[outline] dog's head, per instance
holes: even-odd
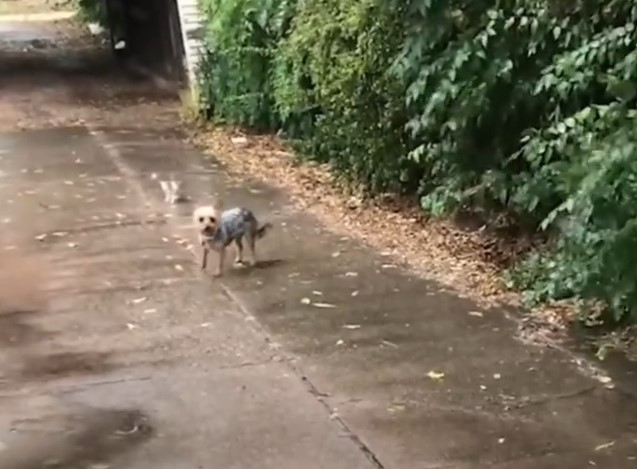
[[[213,236],[217,230],[218,226],[218,210],[212,206],[203,206],[196,209],[193,214],[194,221],[201,235],[208,237]]]

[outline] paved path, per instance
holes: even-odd
[[[185,144],[157,113],[141,113],[135,99],[119,101],[107,119],[99,108],[113,108],[112,101],[98,96],[105,86],[130,97],[129,83],[80,74],[49,64],[37,78],[16,72],[0,82],[0,116],[30,103],[23,131],[6,128],[0,134],[0,216],[4,256],[13,256],[13,262],[36,262],[49,276],[50,303],[46,308],[18,307],[0,312],[0,469],[60,468],[311,468],[464,469],[500,468],[531,469],[634,468],[637,460],[637,407],[629,379],[611,389],[591,377],[569,353],[523,345],[515,339],[515,324],[501,311],[485,311],[436,284],[412,277],[391,260],[348,239],[338,238],[292,206],[283,194],[265,185],[231,182],[217,164]],[[199,271],[191,251],[190,204],[168,207],[152,174],[178,174],[198,203],[220,193],[235,204],[247,204],[277,227],[260,247],[262,263],[256,270],[233,270],[220,282]],[[87,109],[78,125],[66,125],[55,116],[77,105],[77,89],[97,103],[93,114]],[[19,277],[20,265],[2,277],[0,301],[16,294],[18,284],[30,285],[32,277]],[[38,111],[53,118],[53,125],[37,129]]]

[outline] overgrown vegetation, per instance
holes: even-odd
[[[550,233],[551,244],[542,252],[536,252],[507,274],[511,284],[526,291],[529,301],[571,298],[605,305],[615,321],[637,316],[637,269],[633,267],[632,253],[637,246],[637,80],[637,4],[630,0],[491,0],[303,0],[203,0],[209,19],[207,53],[201,72],[201,108],[206,117],[267,131],[280,130],[303,147],[303,154],[331,163],[339,174],[373,192],[392,191],[418,195],[425,210],[439,216],[461,208],[488,213],[507,212],[522,223]]]

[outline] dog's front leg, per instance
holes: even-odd
[[[215,273],[215,277],[219,277],[222,275],[224,262],[225,260],[225,250],[226,252],[225,246],[218,251],[218,262],[217,269]]]
[[[202,250],[202,254],[201,269],[204,270],[206,269],[207,265],[207,259],[209,250],[205,247],[203,247]]]

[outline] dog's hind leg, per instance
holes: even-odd
[[[249,250],[249,255],[250,259],[248,263],[251,267],[252,266],[256,265],[256,238],[254,234],[250,233],[250,234],[246,236]]]
[[[238,237],[235,239],[235,243],[237,248],[237,252],[235,260],[235,264],[240,265],[244,264],[243,255],[243,246],[242,237]]]

